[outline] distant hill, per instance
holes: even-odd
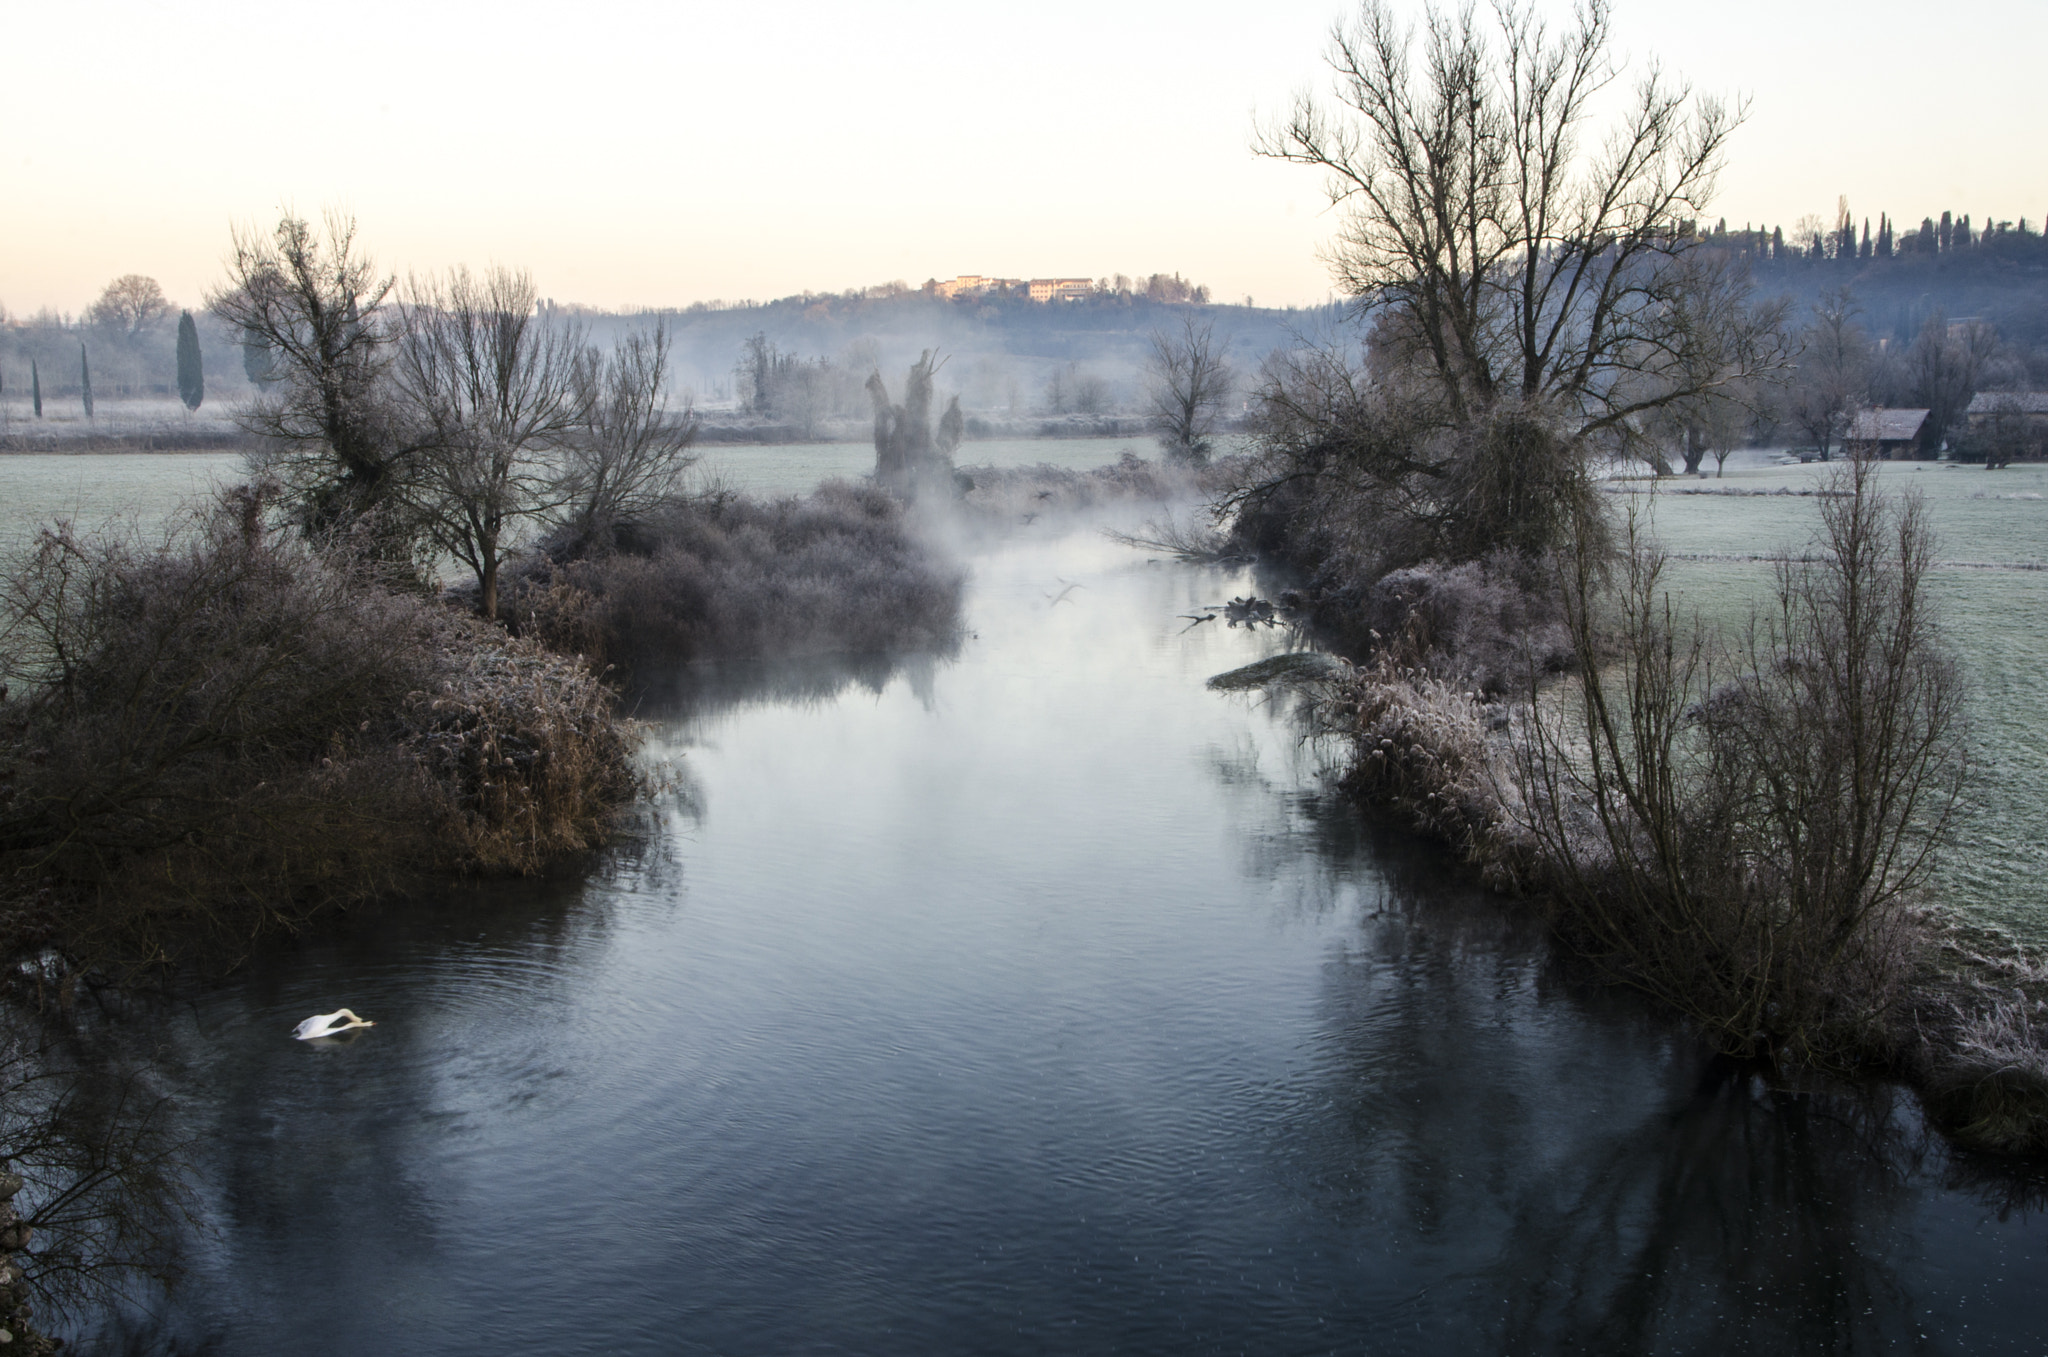
[[[946,299],[920,290],[886,295],[804,295],[765,303],[580,317],[600,344],[622,329],[665,324],[672,338],[676,388],[713,407],[745,401],[745,378],[735,381],[750,339],[759,335],[782,357],[834,367],[856,393],[870,370],[878,368],[893,388],[922,349],[937,348],[948,360],[937,381],[942,395],[958,394],[970,415],[1017,415],[1076,411],[1076,400],[1101,406],[1085,413],[1128,412],[1144,402],[1144,369],[1153,330],[1178,331],[1187,314],[1212,325],[1233,367],[1248,377],[1269,351],[1320,322],[1321,310],[1160,303],[1140,297],[1103,296],[1069,302],[1039,303],[1008,297]]]
[[[1774,258],[1767,249],[1750,251],[1759,293],[1809,301],[1825,290],[1848,286],[1863,310],[1862,325],[1873,337],[1908,343],[1931,316],[1939,312],[1952,322],[1973,318],[1991,324],[2006,341],[2028,350],[2048,349],[2048,238],[2036,231],[2008,230],[1977,237],[1968,246],[1941,251],[1908,247],[1918,237],[1908,234],[1889,257],[1785,251]]]

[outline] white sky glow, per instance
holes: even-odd
[[[343,207],[380,263],[400,271],[497,262],[529,266],[543,295],[607,307],[776,296],[962,273],[1065,277],[1175,270],[1231,301],[1313,303],[1329,288],[1315,250],[1335,229],[1314,173],[1253,158],[1248,148],[1254,116],[1280,114],[1297,87],[1327,87],[1321,54],[1338,0],[1272,0],[1258,7],[1201,0],[1044,0],[1035,6],[599,1],[573,8],[516,1],[363,0],[346,8],[203,0],[187,6],[79,0],[14,8],[0,80],[0,306],[79,311],[117,274],[147,273],[188,306],[218,277],[231,223],[270,225],[286,203],[308,215]],[[1653,57],[1701,91],[1752,99],[1714,206],[1735,225],[1831,216],[1841,193],[1859,218],[1885,210],[1910,223],[1945,209],[2039,223],[2048,210],[2039,55],[2048,45],[2048,2],[1984,0],[1950,8],[1887,0],[1849,6],[1745,0],[1681,7],[1658,0],[1616,0],[1617,45],[1633,76]]]

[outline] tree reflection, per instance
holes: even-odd
[[[1999,1213],[2037,1212],[2048,1200],[2041,1172],[1953,1154],[1925,1125],[1909,1092],[1874,1082],[1799,1081],[1714,1057],[1676,1023],[1552,951],[1533,909],[1475,891],[1440,860],[1367,834],[1329,833],[1322,845],[1370,888],[1350,944],[1326,963],[1316,1019],[1321,1044],[1295,1127],[1276,1152],[1304,1199],[1358,1246],[1361,1272],[1383,1288],[1411,1287],[1406,1305],[1441,1340],[1505,1352],[1699,1353],[1949,1348],[1928,1320],[1941,1268],[1928,1269],[1924,1208],[1944,1191],[1965,1190]],[[2003,1309],[1971,1317],[1991,1329],[2017,1321]]]
[[[957,646],[942,650],[901,653],[840,653],[761,661],[738,661],[692,664],[663,675],[641,675],[627,702],[645,719],[658,722],[707,719],[758,706],[779,705],[822,708],[851,690],[881,695],[896,678],[903,677],[918,700],[929,706],[938,670],[957,655]]]
[[[24,1182],[13,1204],[31,1234],[17,1258],[32,1294],[36,1323],[47,1330],[93,1309],[138,1299],[172,1285],[181,1273],[181,1245],[191,1219],[192,1198],[182,1172],[182,1147],[172,1128],[169,1103],[144,1067],[122,1056],[96,1024],[77,1012],[54,1007],[41,1011],[17,1006],[0,1014],[0,1163]]]
[[[1524,1190],[1494,1278],[1506,1301],[1505,1345],[1515,1350],[1551,1349],[1565,1339],[1614,1352],[1866,1351],[1918,1332],[1916,1303],[1898,1275],[1868,1243],[1901,1229],[1914,1195],[1908,1172],[1920,1150],[1902,1135],[1889,1092],[1799,1092],[1771,1087],[1759,1074],[1710,1058],[1700,1063],[1695,1090],[1672,1110],[1615,1135],[1589,1137],[1572,1157]]]

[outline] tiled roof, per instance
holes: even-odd
[[[2048,391],[2029,391],[2025,392],[1980,392],[1975,395],[1965,413],[1970,416],[1980,416],[1993,414],[2002,408],[2015,408],[2026,414],[2048,414]]]

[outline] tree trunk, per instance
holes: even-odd
[[[1684,432],[1683,458],[1685,475],[1689,477],[1697,476],[1707,451],[1700,431],[1696,426],[1688,425]]]
[[[486,621],[496,621],[498,610],[498,587],[499,563],[495,552],[486,552],[479,578],[480,586],[480,614]]]

